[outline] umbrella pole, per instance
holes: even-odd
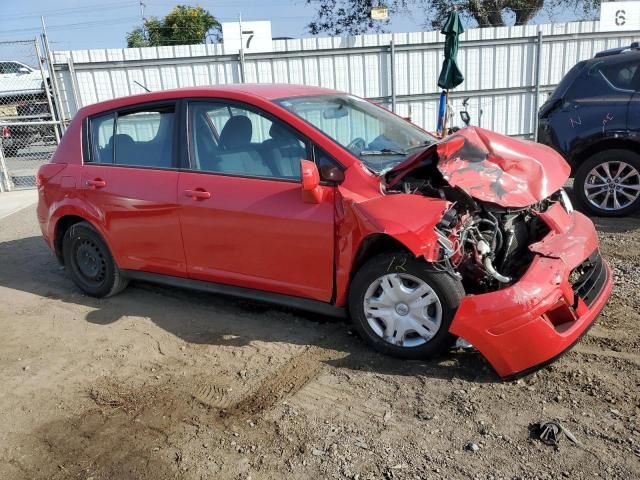
[[[447,134],[447,120],[449,92],[448,88],[446,91],[445,89],[445,103],[444,114],[442,122],[442,138],[444,138]]]

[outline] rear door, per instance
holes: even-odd
[[[556,139],[563,151],[580,150],[585,141],[591,141],[596,138],[626,134],[628,126],[628,108],[634,92],[633,83],[638,65],[636,61],[622,54],[612,58],[605,57],[588,65],[565,95],[564,102],[560,112],[552,117],[554,131],[563,133]]]
[[[179,222],[177,191],[178,173],[176,136],[178,131],[175,103],[169,102],[116,111],[89,119],[88,126],[89,151],[85,152],[85,162],[82,169],[82,184],[87,202],[101,219],[109,244],[120,268],[146,271],[179,276],[187,274]]]
[[[636,141],[640,141],[640,67],[637,67],[635,73],[635,77],[633,83],[633,87],[635,91],[630,102],[628,112],[628,127],[630,136],[634,138]],[[638,58],[637,63],[640,64],[640,52],[636,57]]]
[[[198,279],[326,301],[331,300],[333,289],[334,247],[334,187],[324,186],[323,199],[319,204],[303,203],[300,181],[300,159],[311,158],[309,143],[281,122],[248,105],[218,101],[214,102],[190,102],[188,110],[190,155],[189,170],[181,172],[178,188],[181,207],[180,215],[189,277]]]

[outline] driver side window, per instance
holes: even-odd
[[[190,137],[190,158],[191,168],[195,170],[232,175],[291,180],[299,181],[300,177],[300,160],[310,158],[308,154],[309,150],[307,142],[286,125],[253,109],[225,102],[190,102],[189,107]]]

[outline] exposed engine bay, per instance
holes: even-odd
[[[510,208],[475,199],[459,187],[451,186],[436,166],[438,157],[433,155],[422,160],[419,166],[400,175],[387,177],[387,194],[399,193],[418,194],[449,201],[453,204],[444,214],[436,227],[440,245],[440,261],[436,263],[437,267],[450,271],[460,278],[467,293],[483,293],[503,288],[517,281],[525,272],[535,256],[529,249],[530,245],[539,241],[549,233],[549,228],[538,214],[547,210],[553,203],[560,202],[567,208],[571,208],[565,193],[561,190],[528,207]]]

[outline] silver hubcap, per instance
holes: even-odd
[[[598,165],[591,170],[587,176],[585,181],[584,188],[585,194],[589,202],[594,206],[603,210],[618,210],[627,207],[637,200],[640,195],[640,173],[631,165],[625,162],[619,161],[609,161]]]
[[[435,291],[424,281],[414,276],[407,274],[388,274],[380,277],[373,282],[366,291],[364,299],[364,310],[367,321],[372,330],[387,342],[394,345],[405,347],[416,347],[424,344],[433,338],[440,329],[442,321],[442,305]]]

